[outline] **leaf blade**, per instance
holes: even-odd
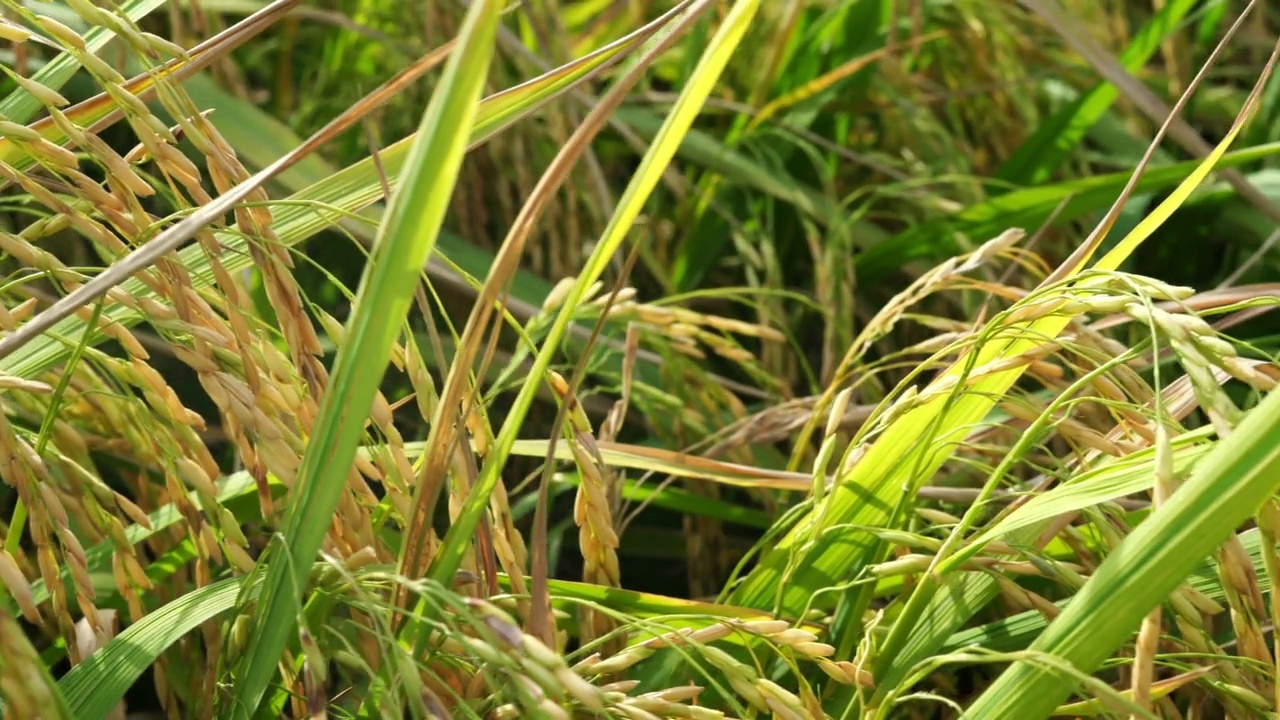
[[[339,350],[330,384],[322,399],[315,427],[307,445],[287,511],[283,533],[288,550],[267,564],[260,606],[255,613],[245,660],[236,670],[232,718],[248,720],[259,706],[297,620],[307,574],[329,528],[316,518],[331,519],[344,490],[367,415],[412,299],[412,295],[444,219],[475,119],[493,53],[501,0],[486,0],[470,5],[459,37],[405,160],[399,189],[391,204],[355,302],[346,342]]]

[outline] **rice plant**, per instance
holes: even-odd
[[[1267,3],[1177,0],[1156,3],[729,0],[371,3],[1,1],[4,85],[0,89],[0,405],[0,696],[4,718],[814,718],[1273,717],[1280,702],[1275,644],[1280,416],[1276,340],[1280,17]]]

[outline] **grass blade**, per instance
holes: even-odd
[[[231,717],[247,719],[256,711],[296,622],[307,572],[329,529],[329,523],[352,468],[352,462],[363,433],[364,419],[373,401],[423,268],[441,227],[472,129],[493,51],[501,3],[493,0],[471,5],[453,53],[427,109],[400,176],[400,186],[382,226],[352,313],[347,341],[339,351],[332,376],[302,462],[285,521],[283,547],[279,546],[268,567],[262,597],[246,652],[247,663],[238,668]]]
[[[168,648],[203,623],[233,608],[239,599],[252,599],[256,594],[260,579],[257,575],[223,580],[195,590],[160,607],[126,629],[122,633],[60,679],[59,683],[76,718],[80,720],[97,720],[104,717],[117,706],[144,671]]]
[[[512,406],[465,504],[446,536],[430,572],[432,579],[451,578],[458,568],[466,548],[485,509],[540,384],[565,335],[573,314],[589,288],[604,271],[610,259],[618,250],[707,98],[758,9],[760,0],[741,0],[734,4],[709,44],[667,119],[633,176],[600,240],[566,298],[526,380]]]

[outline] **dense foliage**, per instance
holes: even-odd
[[[1280,700],[1272,588],[1280,572],[1280,397],[1274,396],[1280,291],[1280,9],[1266,2],[1025,0],[445,0],[398,2],[1,0],[0,179],[0,537],[0,694],[5,718],[483,717],[812,718],[1273,717]]]

